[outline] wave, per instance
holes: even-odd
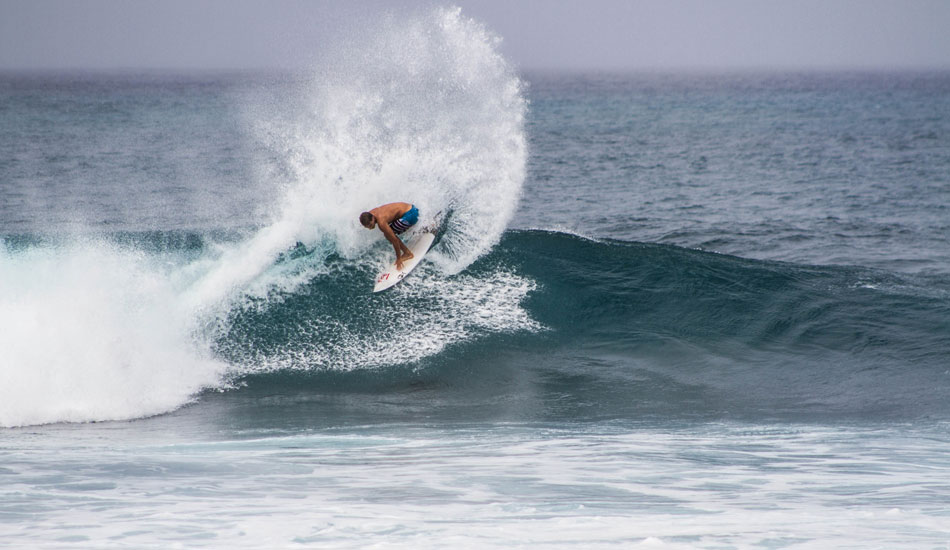
[[[461,273],[449,273],[428,262],[403,283],[382,294],[370,293],[373,274],[391,253],[382,242],[360,259],[300,243],[284,251],[267,270],[269,278],[306,279],[263,292],[247,290],[224,311],[208,316],[184,306],[192,271],[222,246],[219,235],[167,232],[114,235],[111,243],[8,244],[0,260],[3,287],[19,291],[4,295],[2,345],[8,362],[1,419],[4,425],[130,418],[162,413],[197,398],[214,399],[202,389],[314,395],[393,392],[417,400],[419,389],[438,392],[442,411],[539,417],[648,417],[658,415],[817,416],[946,415],[947,359],[950,354],[950,279],[938,276],[907,276],[852,266],[814,266],[754,260],[663,245],[592,239],[556,232],[527,230],[507,232],[497,246]]]
[[[236,382],[251,392],[285,391],[315,394],[414,390],[421,385],[439,388],[441,406],[449,393],[453,411],[476,409],[490,415],[514,407],[528,417],[639,417],[655,415],[721,415],[783,417],[946,415],[947,357],[950,351],[950,280],[944,277],[912,277],[852,266],[814,266],[753,260],[669,246],[606,240],[598,241],[563,233],[510,230],[492,252],[458,275],[425,270],[380,298],[366,293],[372,270],[344,262],[336,272],[313,280],[300,292],[282,298],[279,306],[235,312],[228,331],[222,333],[219,350],[232,361],[257,366],[238,372]]]
[[[727,353],[730,346],[740,344],[750,349],[823,350],[860,355],[864,353],[896,361],[925,363],[950,345],[950,335],[947,331],[950,279],[939,276],[903,276],[855,266],[815,266],[755,260],[670,246],[607,240],[597,241],[568,234],[539,231],[510,232],[496,253],[500,261],[515,263],[545,291],[533,300],[529,311],[544,325],[585,337],[594,335],[606,345],[613,341],[622,349],[654,343],[667,347],[672,341]]]

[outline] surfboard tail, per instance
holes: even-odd
[[[421,227],[420,231],[431,233],[440,233],[443,225],[444,219],[444,212],[445,211],[441,210],[435,213],[431,218],[425,225]]]

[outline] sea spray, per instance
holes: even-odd
[[[480,24],[462,15],[459,9],[438,9],[420,14],[390,18],[368,26],[366,33],[327,55],[301,90],[294,105],[279,105],[280,113],[255,113],[257,132],[278,159],[266,176],[282,182],[283,195],[277,209],[279,222],[294,228],[298,238],[308,243],[331,234],[339,251],[349,258],[362,256],[380,237],[363,230],[355,221],[359,213],[384,202],[405,201],[417,204],[425,218],[441,211],[449,217],[443,240],[432,256],[447,273],[459,272],[498,241],[516,208],[524,179],[527,150],[524,132],[525,103],[519,78],[497,50],[498,40]]]
[[[523,126],[526,106],[518,76],[497,51],[498,40],[479,23],[462,15],[459,9],[439,9],[369,24],[365,34],[338,45],[300,86],[295,99],[247,107],[250,123],[270,153],[271,162],[260,167],[260,177],[271,180],[278,195],[272,221],[249,238],[221,249],[216,257],[206,259],[205,272],[187,292],[194,307],[266,296],[274,290],[292,292],[294,286],[323,271],[317,261],[290,285],[283,271],[273,269],[278,257],[298,243],[351,258],[365,258],[371,247],[380,245],[380,234],[365,231],[356,221],[360,212],[386,202],[409,201],[419,206],[425,223],[441,212],[446,220],[444,235],[428,258],[448,273],[457,273],[496,244],[516,208],[525,176],[526,144]]]

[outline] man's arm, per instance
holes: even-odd
[[[394,248],[396,257],[395,261],[397,269],[402,269],[402,264],[404,260],[412,259],[413,255],[411,251],[394,233],[388,224],[381,224],[379,227],[389,241],[390,241]]]
[[[405,246],[399,238],[395,234],[389,226],[388,223],[378,223],[379,228],[386,238],[394,247],[397,259],[401,257],[401,247]]]
[[[394,219],[400,216],[412,206],[407,203],[391,203],[374,209],[369,211],[374,215],[377,225],[388,241],[393,245],[396,256],[396,268],[401,270],[403,261],[413,257],[412,252],[393,231],[389,224]]]

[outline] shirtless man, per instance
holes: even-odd
[[[403,262],[413,258],[413,254],[397,235],[406,231],[418,221],[419,211],[414,205],[402,202],[395,202],[379,206],[367,212],[362,212],[359,219],[362,225],[368,229],[372,229],[378,225],[385,237],[393,245],[396,255],[396,269],[402,269]]]

